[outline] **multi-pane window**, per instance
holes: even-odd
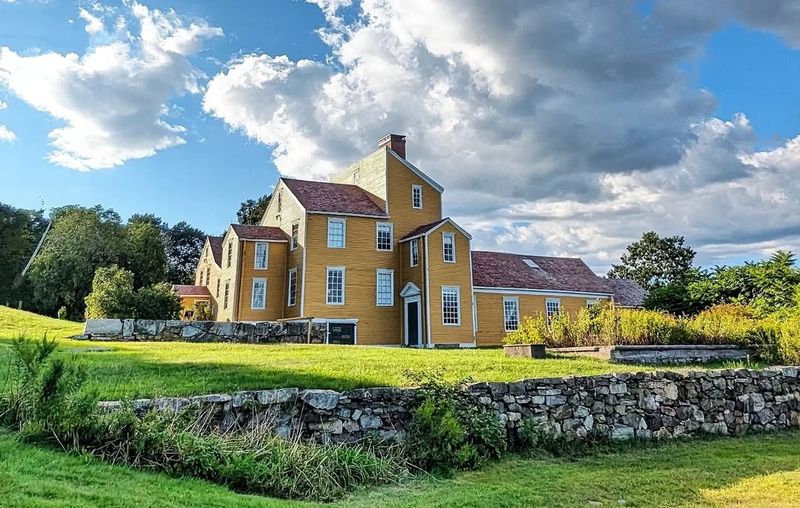
[[[449,233],[445,232],[447,233],[443,233],[443,260],[446,262],[455,262],[455,237],[454,233]]]
[[[560,300],[553,298],[547,298],[546,301],[546,315],[548,324],[553,317],[559,314],[560,310]]]
[[[288,297],[287,302],[288,306],[293,306],[296,304],[297,282],[297,268],[289,269],[288,276]]]
[[[219,298],[220,294],[220,288],[221,282],[219,278],[218,278],[216,282],[216,298]]]
[[[326,303],[332,305],[339,305],[344,304],[345,295],[344,290],[344,267],[328,267],[327,272],[327,280]]]
[[[377,269],[376,291],[377,305],[380,306],[392,306],[394,303],[394,271],[390,269]]]
[[[519,326],[519,303],[518,298],[503,298],[504,322],[504,328],[506,332],[517,330]]]
[[[413,267],[417,266],[419,262],[419,239],[412,239],[409,246],[410,252],[410,266]]]
[[[264,309],[266,302],[266,291],[267,283],[266,279],[262,278],[253,278],[252,290],[251,307],[253,309]]]
[[[226,281],[224,290],[223,303],[223,308],[226,309],[228,308],[230,289],[230,281]]]
[[[205,277],[205,284],[206,286],[210,285],[210,267],[207,267]]]
[[[393,225],[390,223],[377,223],[377,250],[387,251],[391,251],[392,247]]]
[[[290,250],[294,250],[298,247],[299,229],[299,223],[293,223],[291,227],[291,239]]]
[[[327,244],[329,248],[345,248],[345,219],[336,219],[330,218],[328,222],[328,235]]]
[[[282,193],[280,192],[278,192],[277,197],[277,213],[281,213],[282,209]]]
[[[453,286],[444,286],[442,289],[442,308],[443,324],[448,325],[460,325],[460,288]]]
[[[412,207],[416,209],[420,209],[423,207],[422,194],[422,185],[412,185]]]
[[[232,264],[232,254],[233,242],[229,242],[227,248],[228,246],[227,253],[227,268],[230,268]]]
[[[204,285],[203,282],[203,277],[204,273],[202,269],[200,271],[199,284],[200,286]]]
[[[268,266],[268,243],[262,242],[257,242],[255,245],[255,269],[266,269]]]
[[[587,299],[586,302],[586,308],[589,309],[599,304],[599,300],[595,299]]]

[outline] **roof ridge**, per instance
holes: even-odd
[[[581,257],[575,256],[554,256],[548,255],[528,254],[524,254],[509,252],[502,251],[482,250],[472,250],[472,253],[502,254],[515,256],[522,257],[533,257],[553,259],[564,259],[579,260],[583,261]]]

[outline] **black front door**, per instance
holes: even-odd
[[[415,346],[419,345],[419,302],[409,302],[406,307],[407,308],[406,317],[406,326],[408,338],[408,346]]]

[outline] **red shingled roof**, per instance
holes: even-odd
[[[284,241],[288,241],[289,237],[280,228],[271,226],[256,226],[248,225],[232,224],[231,226],[240,239],[261,240]]]
[[[377,216],[386,217],[384,208],[372,200],[366,191],[355,185],[325,182],[321,182],[282,178],[284,183],[308,212],[314,212],[350,214]]]
[[[214,261],[218,266],[221,266],[222,253],[223,247],[223,237],[213,236],[208,236],[207,238],[209,242]]]
[[[473,273],[473,287],[487,287],[546,290],[584,292],[612,294],[613,290],[605,284],[603,279],[599,277],[579,258],[567,258],[523,255],[496,252],[472,251]],[[533,268],[525,263],[523,259],[529,259],[539,267]]]
[[[403,241],[414,237],[423,235],[430,231],[449,219],[450,218],[447,217],[431,223],[420,226],[416,228],[407,234],[402,237],[399,241]]]
[[[621,279],[607,278],[603,280],[614,292],[614,298],[615,304],[621,307],[643,307],[647,294],[645,289],[636,281],[629,279]]]
[[[188,285],[173,285],[172,287],[173,291],[177,292],[179,296],[184,297],[210,297],[211,295],[209,291],[206,286]]]

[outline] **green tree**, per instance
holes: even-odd
[[[656,233],[651,231],[643,234],[642,239],[628,246],[626,253],[621,256],[621,263],[613,266],[607,275],[611,278],[620,278],[633,279],[648,290],[666,285],[683,281],[691,270],[696,252],[684,244],[684,237],[680,236],[666,237],[662,238]]]
[[[38,256],[34,259],[29,273],[35,301],[39,311],[52,316],[63,305],[70,319],[80,319],[84,314],[86,296],[90,293],[93,278],[97,268],[120,263],[123,245],[124,233],[119,214],[101,207],[87,208],[73,206],[53,209],[51,214],[52,226]]]
[[[270,201],[272,196],[271,194],[266,194],[256,199],[249,199],[241,203],[239,210],[237,212],[237,219],[239,224],[252,225],[259,225]]]
[[[97,269],[92,281],[92,291],[85,299],[87,319],[100,318],[117,318],[121,319],[133,317],[136,309],[136,305],[134,289],[134,274],[116,265],[108,267],[101,267]]]
[[[24,210],[0,203],[0,262],[3,266],[0,270],[0,304],[14,305],[17,301],[22,300],[28,305],[31,293],[31,289],[26,279],[19,276],[34,252],[35,248],[46,228],[46,221],[42,211]]]
[[[167,274],[167,256],[164,236],[159,228],[153,222],[132,218],[125,229],[125,247],[124,251],[125,266],[134,273],[134,287],[138,288],[152,285],[158,282],[165,282]]]
[[[193,227],[185,222],[180,222],[169,228],[165,229],[167,260],[167,281],[176,284],[193,284],[195,270],[201,254],[206,235],[203,231]]]

